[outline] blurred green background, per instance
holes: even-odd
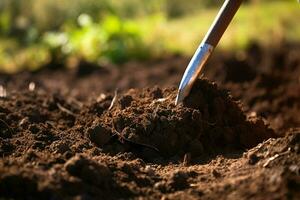
[[[11,73],[21,70],[35,70],[45,66],[52,67],[72,67],[77,61],[82,60],[94,63],[100,66],[109,63],[121,63],[130,60],[148,60],[179,53],[190,57],[208,29],[223,2],[218,0],[88,0],[0,0],[0,71]],[[300,6],[297,0],[246,0],[221,41],[219,48],[228,51],[246,48],[249,43],[256,41],[262,44],[273,45],[286,41],[300,42]]]

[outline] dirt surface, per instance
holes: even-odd
[[[207,66],[206,76],[215,83],[204,79],[197,81],[190,96],[179,106],[174,105],[176,89],[189,58],[171,57],[142,64],[136,62],[132,62],[118,68],[111,66],[99,68],[83,61],[79,62],[75,69],[54,71],[47,69],[34,73],[25,72],[14,75],[0,75],[0,199],[186,199],[300,199],[300,77],[300,45],[283,44],[271,50],[254,44],[247,51],[234,54],[216,53]]]

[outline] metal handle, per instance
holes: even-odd
[[[182,101],[189,93],[195,81],[198,77],[214,49],[217,45],[228,26],[231,21],[239,8],[243,0],[226,0],[220,10],[212,25],[206,35],[202,42],[195,53],[188,66],[184,74],[180,84],[177,96],[175,102],[176,105]]]
[[[206,43],[216,47],[221,38],[226,30],[240,6],[243,0],[226,0],[223,5],[213,23],[209,30],[204,39],[204,43]]]

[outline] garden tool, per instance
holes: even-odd
[[[220,10],[218,14],[210,28],[205,37],[199,46],[186,69],[182,79],[179,87],[178,92],[175,103],[176,105],[183,101],[189,94],[191,90],[194,83],[199,76],[203,69],[207,61],[211,55],[214,49],[217,45],[228,26],[232,20],[235,14],[239,8],[243,0],[226,0]]]

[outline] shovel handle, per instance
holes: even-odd
[[[198,78],[202,70],[214,49],[217,45],[232,19],[239,8],[243,0],[226,0],[223,5],[213,23],[194,55],[185,71],[185,72],[179,86],[178,93],[175,101],[175,105],[177,105],[184,100],[184,98],[188,96],[196,79]]]
[[[226,0],[218,14],[204,39],[204,42],[213,46],[214,47],[216,47],[222,36],[226,30],[240,6],[243,0]]]

